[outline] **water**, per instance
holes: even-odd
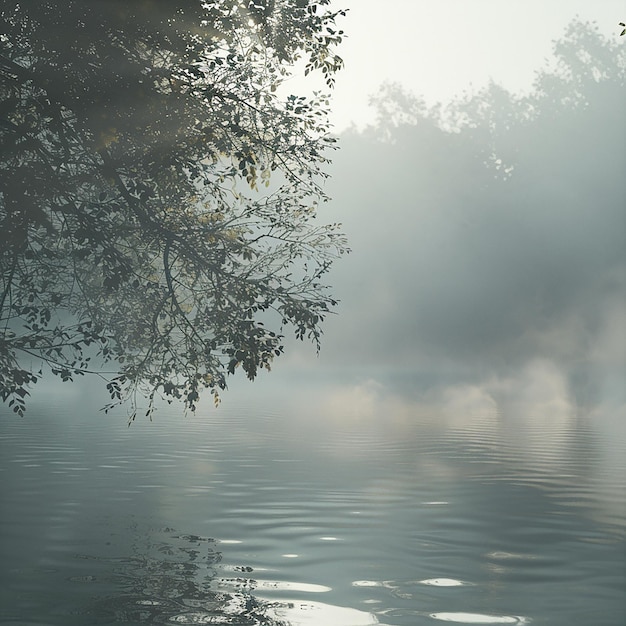
[[[496,414],[442,415],[381,404],[375,411],[347,409],[332,392],[320,399],[320,391],[298,389],[285,396],[230,398],[220,409],[184,418],[171,409],[158,412],[153,423],[137,421],[129,430],[121,416],[104,416],[87,402],[48,401],[33,404],[24,420],[4,412],[0,426],[1,536],[0,625],[176,624],[317,625],[323,626],[475,624],[622,625],[626,622],[626,497],[624,486],[626,459],[623,430],[596,416],[533,416],[526,421]]]

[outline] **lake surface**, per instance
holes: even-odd
[[[123,416],[102,415],[88,398],[36,400],[23,420],[0,407],[0,479],[2,487],[0,574],[0,625],[200,624],[360,626],[369,625],[505,624],[622,626],[626,621],[626,449],[624,431],[606,417],[533,415],[527,419],[498,414],[458,414],[412,411],[410,405],[360,404],[359,392],[295,388],[278,395],[229,395],[221,407],[185,417],[170,408],[158,411],[152,423],[139,420],[129,429]]]

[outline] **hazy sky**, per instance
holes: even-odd
[[[560,37],[565,25],[578,15],[584,21],[595,21],[603,35],[619,34],[618,22],[626,20],[626,5],[625,0],[384,0],[333,0],[336,8],[350,8],[347,16],[339,21],[339,26],[347,33],[339,51],[345,62],[345,70],[338,76],[333,98],[333,118],[337,131],[352,123],[362,124],[372,118],[367,103],[382,81],[400,82],[430,102],[446,101],[468,89],[483,87],[490,79],[512,90],[530,89],[536,71],[551,55],[552,41]]]

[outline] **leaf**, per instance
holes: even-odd
[[[20,66],[5,59],[7,75],[0,113],[9,137],[0,154],[0,168],[12,173],[0,196],[0,242],[10,253],[0,256],[0,274],[13,283],[1,310],[2,319],[14,319],[19,332],[14,338],[1,329],[0,395],[20,411],[31,376],[20,383],[4,366],[5,345],[11,361],[24,347],[65,382],[90,371],[89,351],[115,369],[106,387],[112,407],[129,398],[132,423],[144,396],[151,404],[139,412],[151,417],[154,391],[196,408],[199,371],[203,387],[226,389],[226,379],[240,368],[251,378],[279,352],[258,321],[271,306],[286,306],[285,322],[295,327],[331,303],[323,285],[313,284],[316,268],[339,256],[341,247],[310,222],[303,200],[321,202],[330,143],[324,99],[291,95],[286,101],[274,95],[303,56],[305,75],[320,68],[328,83],[339,66],[333,49],[339,32],[328,1],[275,0],[276,10],[265,12],[259,2],[248,11],[233,10],[232,0],[186,3],[183,29],[178,3],[132,3],[132,11],[120,11],[116,3],[90,3],[47,0],[33,20],[29,3],[17,3],[3,18],[3,41]],[[54,68],[54,82],[30,80],[42,68]],[[6,211],[13,199],[26,210]],[[63,106],[55,90],[62,84]],[[273,27],[280,12],[281,29]]]

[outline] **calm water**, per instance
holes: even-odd
[[[365,625],[509,624],[622,626],[626,621],[626,515],[624,431],[605,418],[532,416],[527,420],[499,415],[441,415],[395,406],[349,410],[341,394],[320,399],[317,390],[301,390],[288,397],[229,397],[219,410],[185,418],[162,409],[152,423],[137,422],[128,430],[123,417],[105,416],[84,400],[35,402],[25,419],[12,418],[4,406],[0,428],[0,479],[2,487],[0,574],[0,625],[176,624]]]

